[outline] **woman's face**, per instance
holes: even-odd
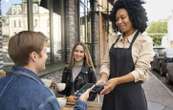
[[[79,46],[76,46],[75,51],[74,49],[73,57],[76,62],[82,61],[83,60],[85,55],[84,54],[84,49],[81,45],[77,45]]]
[[[116,19],[115,17],[116,21],[116,25],[121,32],[124,33],[129,33],[130,31],[130,33],[134,30],[131,22],[129,18],[128,13],[126,10],[127,9],[122,9],[124,8],[120,9],[119,9],[116,14]]]

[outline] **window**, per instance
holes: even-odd
[[[20,18],[18,22],[20,24],[17,26],[21,27],[21,21]]]
[[[14,20],[14,28],[17,27],[16,22],[16,20]]]

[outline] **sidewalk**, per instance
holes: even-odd
[[[143,84],[144,90],[145,91],[148,103],[149,110],[173,110],[173,93],[158,79],[157,78],[157,77],[152,74],[151,73],[149,80],[148,80]]]

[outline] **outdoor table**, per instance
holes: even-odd
[[[96,102],[87,102],[88,106],[88,110],[101,110],[101,104],[100,104]],[[65,107],[64,106],[62,110],[73,110],[74,105],[70,105],[68,103]]]

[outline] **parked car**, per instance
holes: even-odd
[[[152,70],[157,71],[159,73],[161,74],[159,75],[163,75],[161,76],[166,75],[167,72],[166,61],[165,48],[161,47],[155,47],[154,50],[155,53],[154,58],[151,64],[151,66]]]
[[[167,64],[166,62],[167,66],[167,69],[166,78],[168,81],[169,82],[173,82],[173,48],[167,48],[165,52],[166,54],[166,60]]]

